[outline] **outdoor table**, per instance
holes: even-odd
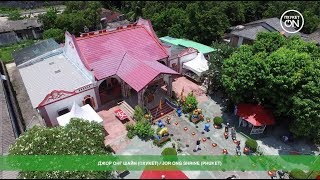
[[[125,114],[127,113],[125,113],[120,109],[118,109],[114,111],[115,114],[118,119],[122,121],[128,118],[129,117]]]

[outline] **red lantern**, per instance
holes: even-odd
[[[195,132],[192,132],[193,137],[195,134]]]
[[[233,143],[238,144],[238,141],[236,140],[233,141],[235,142]]]
[[[249,148],[245,147],[243,153],[245,153],[245,154],[249,152]]]
[[[212,143],[212,146],[215,147],[218,145],[216,143]]]
[[[178,122],[175,122],[175,125],[178,125]]]
[[[214,128],[217,129],[219,127],[216,125],[214,125]]]
[[[185,127],[184,130],[187,131],[188,129],[189,128]]]
[[[206,140],[206,138],[203,138],[202,141],[205,142]]]
[[[160,113],[161,116],[165,115],[163,114],[165,113]]]

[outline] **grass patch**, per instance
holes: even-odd
[[[21,10],[21,8],[11,7],[0,7],[0,14],[7,14],[15,10]]]
[[[1,46],[0,47],[0,60],[4,62],[5,63],[9,63],[13,61],[12,54],[15,50],[19,50],[23,48],[31,45],[35,43],[37,41],[35,40],[25,40],[18,43],[9,45]]]

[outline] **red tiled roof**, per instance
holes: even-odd
[[[158,62],[146,61],[141,61],[134,58],[129,54],[126,54],[123,58],[123,59],[116,74],[123,80],[127,83],[134,89],[138,92],[139,91],[143,88],[160,74],[176,74],[178,73],[174,71]]]
[[[86,36],[88,37],[77,38],[75,44],[84,60],[88,65],[87,69],[93,69],[96,79],[100,80],[116,74],[138,92],[158,75],[162,73],[173,74],[177,74],[176,72],[158,62],[160,60],[168,57],[167,51],[148,30],[143,24],[131,27],[107,32],[96,35]]]
[[[260,105],[250,104],[239,104],[237,107],[237,115],[243,119],[249,122],[253,125],[256,126],[271,125],[275,123],[274,117],[271,112]]]

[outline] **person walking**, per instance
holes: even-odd
[[[231,129],[231,134],[232,140],[236,140],[236,135],[235,128],[233,126]]]
[[[201,139],[198,139],[196,142],[196,151],[201,150],[200,145]]]

